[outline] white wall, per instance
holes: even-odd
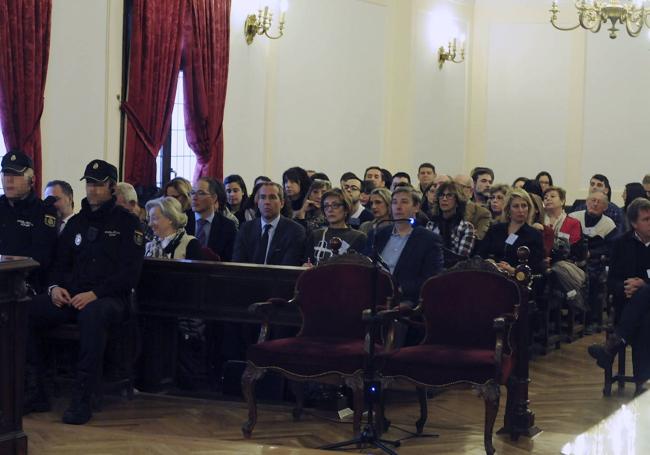
[[[645,150],[650,134],[645,124],[649,115],[650,43],[646,35],[632,40],[623,33],[617,40],[580,31],[560,32],[548,25],[548,2],[542,0],[290,0],[285,37],[275,41],[259,36],[249,47],[242,36],[245,16],[267,2],[277,12],[280,0],[237,0],[232,2],[230,70],[225,119],[225,173],[241,173],[248,182],[261,173],[278,180],[283,170],[295,164],[328,172],[335,181],[346,169],[361,173],[368,164],[380,164],[394,171],[407,170],[413,177],[420,162],[431,161],[444,173],[466,172],[478,164],[494,167],[498,181],[509,182],[520,174],[531,176],[544,168],[569,190],[569,198],[583,196],[589,175],[599,172],[609,175],[616,189],[650,171]],[[119,153],[119,100],[121,78],[122,0],[54,0],[51,48],[43,121],[44,180],[62,178],[72,182],[80,195],[82,187],[78,180],[86,162],[99,156],[117,164]],[[467,34],[467,61],[438,68],[436,51],[454,32]],[[563,21],[573,20],[571,1],[561,0]]]
[[[45,94],[45,107],[41,123],[44,184],[49,180],[62,179],[70,182],[74,189],[77,208],[84,193],[84,185],[79,180],[87,163],[92,159],[100,158],[117,165],[119,160],[119,102],[116,97],[120,92],[122,64],[122,0],[91,1],[85,0],[53,0],[50,54]]]

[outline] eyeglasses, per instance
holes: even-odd
[[[323,210],[334,209],[338,209],[344,206],[344,204],[340,203],[331,203],[329,204],[324,204],[323,206]]]
[[[444,193],[438,196],[440,197],[438,198],[443,199],[452,199],[456,196],[454,194],[448,193]]]
[[[360,188],[356,186],[350,185],[344,185],[343,188],[344,190],[351,191],[360,191]]]
[[[197,190],[199,191],[192,190],[190,193],[191,196],[205,197],[211,194],[202,190]]]

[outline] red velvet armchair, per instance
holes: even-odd
[[[297,400],[293,413],[295,421],[300,418],[303,402],[303,381],[310,381],[336,385],[345,384],[353,390],[354,410],[353,422],[355,434],[359,432],[363,406],[363,371],[365,356],[366,325],[362,320],[362,311],[370,307],[374,267],[364,256],[349,254],[334,258],[326,264],[305,271],[296,282],[294,298],[289,301],[275,299],[252,305],[250,310],[258,314],[263,321],[258,343],[249,347],[247,354],[247,366],[242,376],[242,389],[249,408],[248,420],[242,427],[243,437],[250,438],[257,419],[257,410],[254,389],[256,381],[268,371],[278,372],[290,380]],[[284,305],[297,305],[304,321],[296,337],[267,341],[268,328],[274,308]],[[390,275],[380,270],[377,275],[376,302],[378,306],[390,307],[394,292]]]
[[[383,379],[384,387],[389,387],[392,382],[406,381],[416,386],[420,403],[421,417],[416,423],[417,432],[422,433],[427,417],[426,388],[439,389],[458,386],[476,388],[485,401],[484,441],[486,454],[493,455],[492,433],[499,406],[500,385],[505,385],[514,367],[516,342],[514,331],[519,307],[525,295],[516,282],[500,272],[491,264],[477,258],[460,264],[454,269],[429,279],[422,285],[419,306],[409,312],[423,316],[426,330],[425,336],[419,345],[384,351],[380,356],[382,360],[378,363]],[[379,314],[385,319],[405,315],[404,311],[390,310]]]

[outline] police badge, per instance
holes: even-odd
[[[134,231],[134,241],[136,245],[141,246],[143,245],[144,236],[142,232],[138,231]]]
[[[82,237],[80,233],[77,233],[74,240],[75,245],[78,246],[80,245],[82,241]]]
[[[56,226],[56,219],[54,216],[46,214],[44,217],[44,221],[45,225],[52,228]]]

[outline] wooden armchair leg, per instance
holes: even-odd
[[[493,455],[495,451],[492,440],[494,424],[498,413],[500,397],[500,386],[494,382],[490,382],[480,388],[480,393],[484,399],[485,405],[484,441],[485,450],[487,455]]]
[[[302,415],[304,406],[304,383],[297,381],[290,381],[291,390],[294,395],[296,399],[296,404],[292,411],[294,421],[299,421]]]
[[[265,374],[266,370],[262,368],[258,368],[249,363],[243,374],[241,379],[242,393],[248,405],[248,419],[242,426],[242,431],[244,438],[250,439],[257,420],[257,411],[255,393],[255,385],[258,379],[259,379]]]
[[[428,416],[427,399],[426,388],[422,387],[417,387],[416,389],[419,403],[420,407],[420,418],[416,422],[416,430],[417,434],[422,434]]]

